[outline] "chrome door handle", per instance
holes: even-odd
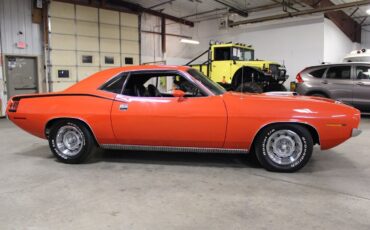
[[[123,111],[127,111],[128,109],[128,104],[120,104],[119,106],[119,110]]]
[[[355,84],[360,85],[366,85],[362,82],[358,82]]]
[[[324,84],[328,84],[328,81],[323,81],[320,83]]]

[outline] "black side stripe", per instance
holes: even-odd
[[[21,99],[34,98],[51,97],[71,96],[80,96],[93,97],[103,99],[114,101],[115,100],[107,97],[105,97],[92,94],[49,94],[51,95],[45,94],[47,95],[33,95],[17,96],[19,97],[15,96],[13,99],[13,101],[20,101]]]

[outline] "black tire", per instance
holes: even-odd
[[[311,157],[313,149],[313,140],[309,131],[304,126],[293,124],[276,124],[264,128],[257,136],[253,147],[254,147],[257,158],[261,165],[266,169],[270,171],[283,172],[293,172],[298,170],[305,166]],[[283,153],[286,149],[291,150],[293,145],[294,145],[293,151],[290,156],[289,153]],[[290,142],[291,146],[287,148],[287,142]],[[275,140],[277,144],[273,145]],[[280,146],[278,143],[284,143]],[[289,138],[293,141],[292,142],[288,140]],[[280,156],[285,154],[287,156]]]
[[[280,91],[288,91],[286,87],[282,84],[270,84],[264,88],[264,92]]]
[[[55,124],[51,129],[49,137],[49,145],[51,150],[56,158],[62,162],[71,164],[75,164],[83,162],[87,160],[97,149],[97,145],[93,136],[88,128],[81,122],[73,120],[62,120]],[[70,149],[65,146],[69,143],[73,145]],[[64,148],[67,153],[62,152],[61,148]],[[72,147],[77,148],[72,151]],[[65,133],[62,132],[66,129]],[[70,142],[67,140],[71,140]],[[75,140],[75,142],[72,141]],[[59,143],[59,145],[56,144]]]
[[[236,89],[235,91],[237,92],[241,92],[256,93],[262,93],[263,91],[262,87],[257,84],[258,83],[252,82],[244,82],[246,83],[241,83]]]

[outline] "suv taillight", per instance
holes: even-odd
[[[296,82],[299,83],[303,83],[304,82],[299,72],[296,77]]]
[[[11,101],[10,107],[9,108],[9,112],[16,112],[19,104],[19,101]]]

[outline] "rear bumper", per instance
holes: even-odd
[[[357,128],[353,128],[352,131],[351,137],[355,137],[361,134],[362,131],[361,130]]]

